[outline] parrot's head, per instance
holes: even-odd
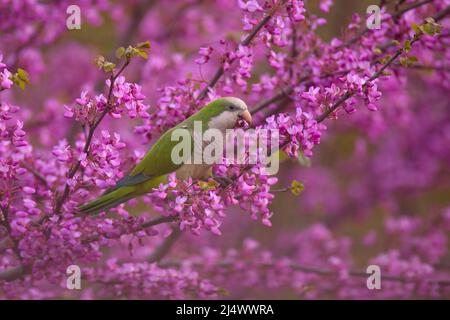
[[[240,120],[245,120],[250,126],[252,123],[252,118],[247,106],[244,101],[238,98],[234,97],[224,97],[216,100],[211,103],[204,108],[209,108],[211,113],[211,117],[208,124],[210,128],[216,128],[221,130],[234,128]]]

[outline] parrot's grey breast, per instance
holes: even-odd
[[[181,180],[185,180],[191,177],[193,179],[199,179],[204,180],[209,178],[211,174],[210,168],[211,170],[212,166],[213,165],[203,164],[183,164],[180,168],[176,170],[176,177]]]
[[[190,178],[195,179],[199,179],[203,180],[207,179],[211,176],[211,172],[212,164],[206,164],[204,160],[204,155],[203,153],[206,146],[212,146],[212,144],[216,144],[218,148],[223,148],[223,141],[214,139],[211,141],[204,141],[203,137],[194,135],[192,130],[189,131],[191,135],[193,143],[192,154],[191,153],[190,163],[183,164],[180,168],[176,170],[176,175],[178,179],[184,180]],[[194,163],[195,159],[201,159],[201,163]],[[224,135],[224,133],[221,134]]]

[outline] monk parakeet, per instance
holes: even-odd
[[[138,196],[148,193],[154,188],[167,181],[168,174],[175,172],[178,179],[207,179],[210,175],[210,170],[212,165],[205,164],[183,163],[176,164],[172,159],[172,149],[177,145],[178,141],[173,141],[172,134],[175,129],[187,129],[193,142],[193,146],[197,143],[193,136],[194,122],[201,121],[202,131],[211,128],[217,129],[224,133],[226,129],[233,129],[241,118],[251,125],[252,119],[246,104],[240,99],[233,97],[225,97],[216,100],[206,105],[202,109],[185,120],[173,128],[167,131],[159,138],[146,155],[133,169],[128,175],[119,180],[115,186],[107,191],[101,196],[95,200],[79,207],[79,212],[83,214],[96,214],[116,206]]]

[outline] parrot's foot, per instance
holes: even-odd
[[[233,182],[233,180],[227,177],[223,176],[214,176],[213,179],[217,182],[223,187],[226,187],[232,184]]]

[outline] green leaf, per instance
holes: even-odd
[[[411,40],[406,40],[404,44],[404,47],[403,48],[405,52],[409,52],[411,49]]]
[[[425,19],[426,23],[422,25],[422,31],[429,35],[430,36],[434,36],[440,33],[441,33],[441,26],[437,23],[436,23],[434,19],[430,17],[429,17]]]
[[[215,190],[217,188],[218,184],[216,181],[212,180],[211,180],[207,182],[205,181],[199,181],[198,184],[201,188],[201,189],[205,191],[210,190]]]
[[[25,89],[26,85],[30,83],[28,74],[24,69],[20,68],[19,67],[16,73],[11,75],[9,78],[13,83],[23,90]]]
[[[31,83],[29,82],[29,78],[28,74],[24,69],[20,68],[18,68],[17,75],[19,79],[20,79],[27,84]]]
[[[103,68],[104,71],[110,73],[108,72],[112,72],[116,66],[117,65],[111,62],[108,61],[104,63]]]
[[[408,67],[407,58],[405,57],[401,57],[400,60],[400,64],[404,67]]]
[[[400,64],[405,67],[409,67],[413,65],[418,61],[418,58],[415,56],[410,56],[406,57],[401,57],[400,60]]]
[[[125,55],[125,51],[126,51],[124,47],[120,47],[116,50],[115,55],[118,59],[120,59]]]
[[[397,40],[392,40],[392,42],[391,43],[396,46],[398,46],[396,47],[400,46],[400,42]]]
[[[380,59],[380,63],[385,64],[393,57],[391,55],[387,55],[385,56],[384,57]]]
[[[418,62],[419,61],[417,57],[415,56],[409,56],[408,59],[410,62]]]
[[[435,35],[434,34],[434,29],[432,25],[430,24],[425,24],[423,27],[423,31],[427,34],[431,36]]]
[[[136,47],[140,49],[150,49],[151,47],[150,43],[147,39],[147,41],[143,42],[137,44]]]
[[[419,25],[418,25],[414,23],[413,24],[412,22],[411,27],[414,31],[417,35],[418,34],[422,33],[421,29],[420,29]]]
[[[137,55],[141,56],[142,58],[146,60],[148,59],[148,55],[146,51],[142,50],[136,50]]]
[[[291,185],[290,189],[293,195],[298,196],[303,192],[304,188],[304,184],[296,180],[293,180],[291,183]]]

